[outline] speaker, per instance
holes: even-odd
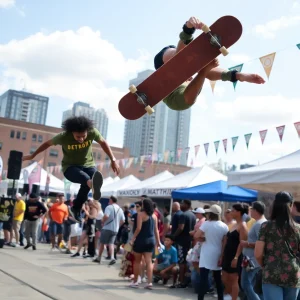
[[[22,195],[23,195],[27,194],[28,196],[29,192],[29,184],[23,184],[23,188]]]
[[[10,155],[8,161],[8,165],[7,178],[10,179],[18,180],[20,176],[22,165],[22,159],[23,153],[18,151],[12,150],[11,152],[10,150]]]
[[[31,193],[33,193],[37,195],[38,197],[40,194],[40,185],[34,184],[33,183]]]

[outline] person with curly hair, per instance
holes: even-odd
[[[29,155],[23,156],[23,161],[32,160],[40,153],[52,146],[61,145],[63,153],[62,168],[64,175],[70,182],[82,184],[76,198],[73,202],[73,205],[70,212],[77,221],[80,222],[80,213],[82,206],[87,200],[90,189],[93,191],[93,199],[98,200],[101,198],[101,189],[103,182],[102,174],[96,170],[92,149],[92,144],[94,140],[100,145],[111,161],[111,166],[114,172],[118,175],[120,171],[119,165],[118,165],[110,147],[106,141],[101,135],[99,131],[95,128],[93,122],[89,119],[83,116],[74,116],[69,118],[62,123],[63,132],[59,133],[51,139],[45,142],[33,153]]]

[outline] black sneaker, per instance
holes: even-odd
[[[116,262],[116,260],[114,259],[110,261],[109,265],[114,265]]]
[[[36,246],[33,245],[32,248],[32,250],[36,250]]]
[[[71,255],[71,258],[80,257],[80,253],[76,252],[75,254]]]
[[[100,200],[101,196],[101,188],[103,184],[103,178],[102,174],[98,171],[96,171],[93,176],[92,179],[92,191],[93,199],[96,200]]]
[[[31,244],[27,244],[24,248],[25,249],[27,249],[32,246]]]
[[[73,254],[68,248],[65,252],[65,254]]]
[[[75,207],[71,207],[69,210],[69,214],[79,223],[81,222],[80,214],[80,210],[76,210]]]
[[[111,258],[112,257],[108,256],[104,259],[109,260],[111,260]]]
[[[93,261],[94,263],[98,263],[101,264],[101,258],[100,257],[96,257]]]

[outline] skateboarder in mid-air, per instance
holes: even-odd
[[[33,153],[23,157],[23,161],[29,160],[33,160],[35,156],[52,146],[61,145],[63,151],[62,168],[65,177],[71,182],[81,184],[81,186],[70,212],[73,217],[78,221],[80,221],[80,213],[83,205],[87,200],[89,191],[92,187],[93,195],[94,200],[100,200],[101,196],[101,189],[103,182],[102,174],[96,170],[92,149],[92,144],[94,140],[100,145],[111,161],[111,166],[114,172],[118,175],[120,170],[109,145],[94,126],[92,121],[83,116],[79,117],[71,117],[63,122],[62,127],[64,131],[58,134],[51,139],[45,142]]]
[[[230,71],[218,68],[219,64],[217,59],[213,59],[209,64],[199,71],[195,78],[191,78],[177,88],[162,101],[171,109],[180,111],[190,108],[195,102],[197,97],[200,93],[206,78],[212,81],[216,81],[218,80],[235,82],[238,81],[259,84],[265,83],[265,80],[260,76],[256,74],[250,74],[239,72],[235,70]],[[193,40],[193,35],[196,29],[201,29],[204,24],[194,17],[191,17],[183,26],[183,31],[179,34],[180,40],[177,46],[178,47],[171,45],[164,48],[155,56],[154,61],[155,70],[159,68],[173,57]]]

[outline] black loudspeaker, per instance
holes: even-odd
[[[40,194],[40,185],[33,184],[32,187],[31,193],[33,193],[37,195],[38,197]]]
[[[23,153],[18,151],[12,150],[11,152],[10,150],[10,155],[8,161],[8,167],[7,178],[10,179],[18,180],[20,176],[22,165],[22,159]]]
[[[29,192],[29,184],[23,184],[23,188],[22,195],[23,195],[27,194],[28,196]]]

